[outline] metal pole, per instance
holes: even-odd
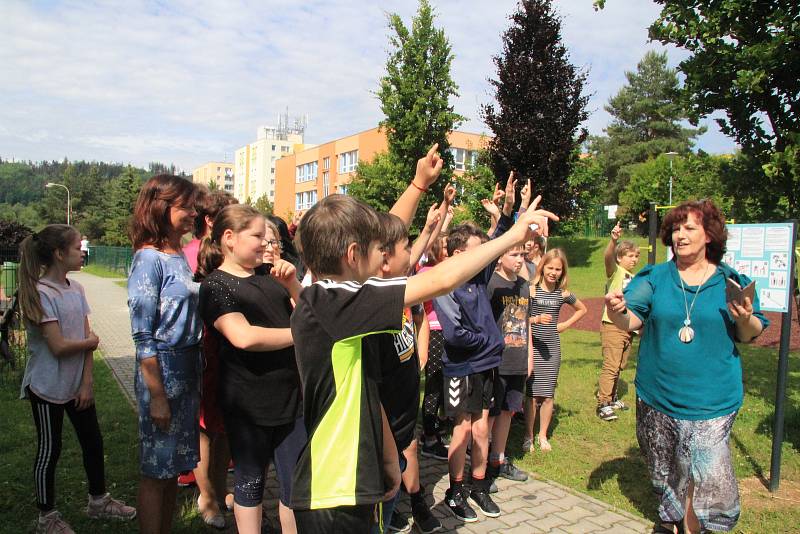
[[[795,266],[794,255],[794,248],[797,238],[798,221],[794,220],[793,225],[789,264],[789,298],[786,312],[782,314],[778,369],[776,389],[775,410],[770,469],[770,480],[769,489],[771,493],[778,490],[780,481],[781,459],[781,449],[784,436],[784,416],[785,398],[788,369],[788,358],[791,330]]]
[[[70,194],[69,190],[65,185],[65,188],[67,192],[67,225],[70,225],[71,219],[71,207]]]
[[[656,249],[658,229],[658,214],[655,202],[651,202],[650,205],[648,217],[649,231],[649,241],[648,264],[652,265],[656,263]]]
[[[673,204],[673,160],[671,156],[669,160],[670,164],[670,169],[669,192],[669,205],[672,206]]]

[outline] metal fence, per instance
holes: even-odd
[[[89,250],[88,265],[96,265],[117,273],[126,277],[129,273],[133,255],[133,249],[130,247],[104,246],[91,246]]]
[[[4,383],[18,380],[26,364],[27,358],[27,343],[25,330],[21,320],[17,298],[19,255],[18,246],[1,246],[0,251],[0,296],[0,383]]]

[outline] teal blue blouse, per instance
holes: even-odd
[[[643,268],[630,283],[624,292],[628,309],[643,321],[644,327],[640,344],[635,382],[637,394],[645,403],[674,418],[692,420],[709,419],[732,413],[740,408],[743,398],[742,369],[738,350],[735,343],[735,324],[727,309],[724,278],[729,277],[743,286],[750,282],[749,278],[741,274],[722,262],[708,281],[697,291],[697,286],[685,286],[688,305],[698,296],[690,317],[695,336],[691,343],[681,343],[678,334],[686,317],[684,298],[675,261],[668,262]],[[757,293],[753,304],[754,314],[766,329],[769,323],[761,312]]]

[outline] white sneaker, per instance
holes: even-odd
[[[136,514],[136,508],[127,505],[123,502],[112,498],[108,492],[102,498],[95,500],[90,497],[87,505],[86,512],[89,517],[93,519],[114,519],[129,520],[135,518]]]
[[[611,406],[614,410],[618,410],[623,411],[630,409],[629,408],[623,401],[619,399],[615,399],[611,404]]]
[[[61,514],[57,510],[53,510],[45,515],[40,515],[37,521],[36,528],[36,534],[75,534],[72,528],[61,518]]]

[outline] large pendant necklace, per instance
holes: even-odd
[[[698,287],[692,301],[691,306],[689,306],[683,281],[679,272],[678,274],[684,298],[686,317],[683,322],[683,327],[679,329],[678,336],[681,342],[689,344],[694,339],[695,333],[694,329],[691,326],[691,314],[700,290],[706,281],[706,276],[711,263],[708,263],[703,276],[702,282]]]

